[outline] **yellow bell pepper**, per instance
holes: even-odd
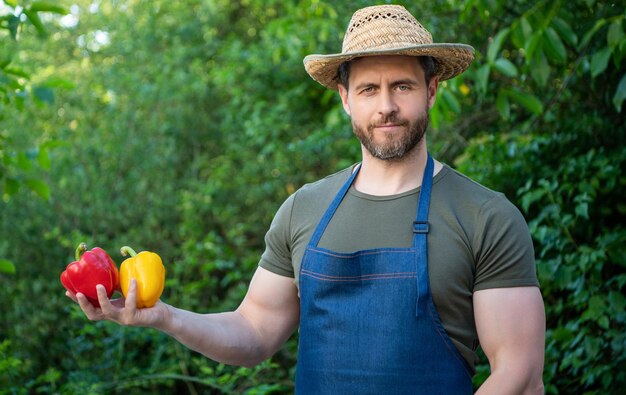
[[[137,282],[137,308],[152,307],[159,299],[164,289],[165,277],[165,269],[161,259],[156,253],[143,251],[138,254],[130,247],[125,246],[120,249],[123,256],[131,255],[130,257],[123,261],[120,267],[120,284],[123,295],[127,297],[128,292],[131,279],[135,278]]]

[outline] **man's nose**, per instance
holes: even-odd
[[[396,102],[391,89],[381,89],[381,92],[379,96],[379,111],[381,115],[387,115],[398,112],[398,106]]]

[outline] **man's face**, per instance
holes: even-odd
[[[428,111],[433,106],[438,81],[434,79],[427,86],[422,67],[415,57],[401,56],[374,56],[359,59],[352,62],[350,69],[349,90],[339,84],[339,90],[345,111],[350,115],[355,133],[363,146],[373,157],[384,160],[399,160],[406,156],[422,139],[428,125]]]

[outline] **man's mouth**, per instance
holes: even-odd
[[[383,131],[392,131],[396,130],[405,126],[403,123],[383,123],[379,124],[373,125],[372,129],[375,129]]]

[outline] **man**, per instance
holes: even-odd
[[[464,394],[473,392],[471,380],[478,341],[489,359],[491,374],[478,393],[506,394],[541,393],[545,328],[544,309],[535,274],[532,245],[525,222],[518,210],[501,195],[485,188],[429,157],[425,135],[429,109],[433,106],[439,81],[461,74],[473,60],[473,48],[460,44],[433,44],[430,34],[401,6],[375,6],[356,11],[345,35],[342,54],[308,56],[304,61],[308,74],[325,86],[338,90],[362,147],[362,163],[301,188],[281,206],[266,236],[267,247],[244,300],[236,311],[217,314],[197,314],[158,302],[154,308],[136,310],[136,284],[133,280],[127,299],[108,302],[102,286],[98,286],[101,308],[93,308],[82,294],[70,295],[91,320],[107,319],[125,325],[154,327],[165,332],[196,351],[223,363],[252,366],[270,357],[300,325],[296,391],[303,394],[388,393]]]

